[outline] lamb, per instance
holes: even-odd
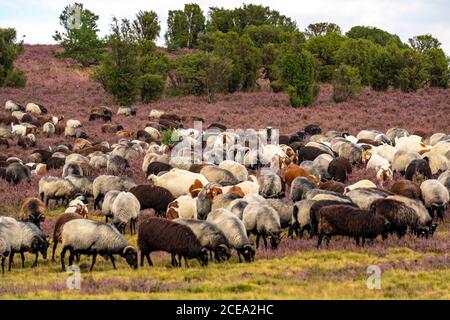
[[[47,176],[49,177],[44,177],[39,180],[39,194],[42,202],[45,197],[45,204],[47,208],[50,200],[56,200],[57,204],[59,199],[65,200],[68,205],[70,200],[74,198],[76,194],[81,191],[70,181],[68,179],[51,176]]]
[[[20,163],[15,162],[10,164],[6,167],[5,174],[6,181],[16,184],[26,179],[27,182],[30,183],[32,178],[31,173],[31,171],[29,167]]]
[[[194,233],[188,226],[160,218],[147,218],[139,225],[138,238],[138,245],[141,257],[141,268],[144,264],[144,257],[146,258],[149,265],[154,266],[149,254],[155,251],[165,251],[172,254],[172,266],[179,266],[174,255],[179,255],[181,265],[181,257],[184,257],[187,267],[187,259],[196,258],[202,266],[208,265],[208,252],[206,248],[202,246],[199,240]]]
[[[130,223],[130,233],[133,234],[133,230],[136,231],[135,224],[141,208],[139,200],[130,192],[125,192],[123,191],[118,194],[113,203],[111,208],[112,218],[112,223],[116,226],[118,230],[124,232],[126,224]]]
[[[443,221],[444,219],[445,211],[447,203],[450,201],[449,193],[446,187],[439,181],[434,179],[423,181],[420,187],[425,206],[428,210],[433,219],[435,215]]]
[[[392,163],[392,169],[395,173],[395,171],[399,172],[403,174],[406,170],[409,164],[414,160],[420,159],[420,155],[416,152],[411,152],[400,150],[394,154],[394,155]]]
[[[344,194],[351,191],[352,190],[364,188],[376,188],[376,186],[372,181],[365,179],[363,180],[361,180],[353,184],[346,187],[345,186],[345,190]]]
[[[330,162],[328,168],[328,173],[331,177],[333,179],[339,182],[343,183],[347,181],[349,173],[350,175],[352,171],[351,163],[347,158],[341,157],[337,157]]]
[[[348,192],[346,194],[352,201],[354,203],[361,209],[365,210],[369,210],[370,206],[371,206],[372,202],[378,199],[383,199],[391,194],[375,188],[363,188],[361,189],[355,189]]]
[[[197,199],[193,199],[190,195],[184,195],[179,197],[170,203],[167,207],[166,218],[170,220],[173,220],[177,218],[197,219]]]
[[[396,233],[399,238],[403,237],[408,229],[413,232],[416,233],[420,232],[420,223],[419,218],[414,210],[403,203],[399,201],[391,199],[377,199],[372,203],[370,207],[370,211],[375,215],[383,217],[391,223],[391,233]]]
[[[242,263],[241,254],[246,262],[250,262],[254,260],[255,254],[255,250],[252,245],[248,238],[244,223],[237,217],[232,213],[225,209],[216,209],[208,215],[207,220],[215,224],[225,235],[227,239],[231,246],[237,251],[239,260]]]
[[[211,166],[205,166],[205,167],[201,169],[200,174],[204,176],[208,181],[218,183],[223,186],[227,186],[234,185],[240,182],[239,180],[235,178],[231,172],[225,169],[219,168],[221,167]]]
[[[44,221],[45,219],[46,210],[45,206],[43,202],[37,198],[28,197],[24,199],[21,208],[19,215],[19,220],[25,222],[31,222],[35,224],[40,229],[40,222]]]
[[[296,177],[292,183],[290,191],[291,200],[295,202],[301,200],[306,192],[313,189],[317,189],[317,185],[306,178],[304,177]]]
[[[280,197],[284,195],[284,184],[281,178],[276,174],[272,172],[268,171],[262,173],[258,176],[259,192],[263,197],[268,198],[276,198]]]
[[[154,209],[157,215],[163,215],[166,211],[170,203],[175,200],[172,194],[167,189],[160,187],[156,186],[144,185],[137,185],[129,190],[138,200],[140,204],[141,210],[150,209]]]
[[[210,255],[213,251],[215,259],[217,262],[228,260],[231,256],[230,246],[227,239],[222,231],[216,226],[212,222],[204,221],[193,219],[179,218],[174,220],[174,222],[188,226],[196,236],[200,243],[202,247],[204,247],[210,251]]]
[[[248,172],[246,168],[241,164],[237,162],[230,160],[225,160],[221,162],[220,161],[219,168],[227,170],[239,181],[237,182],[243,182],[248,180]]]
[[[127,159],[121,156],[115,155],[116,156],[111,156],[108,158],[107,165],[107,170],[109,174],[116,175],[123,173],[125,169],[130,167],[129,162]]]
[[[108,191],[112,190],[125,191],[129,191],[132,187],[137,186],[131,179],[127,178],[108,175],[101,175],[94,179],[93,184],[94,209],[100,208],[99,204]]]
[[[90,269],[92,271],[96,261],[97,254],[104,256],[108,256],[112,263],[114,269],[116,269],[114,255],[117,254],[124,258],[130,267],[137,269],[137,251],[134,247],[130,246],[128,242],[117,230],[114,226],[105,223],[83,219],[75,219],[65,223],[62,228],[61,235],[62,248],[61,255],[61,266],[63,273],[65,270],[65,255],[68,250],[70,252],[69,261],[69,265],[72,265],[75,255],[81,254],[92,255],[92,263]]]
[[[203,175],[199,174],[191,173],[185,170],[174,169],[160,176],[150,175],[148,178],[148,180],[152,181],[155,186],[163,187],[170,191],[174,197],[178,197],[186,194],[189,192],[189,188],[197,179],[204,185],[208,184],[209,182]]]
[[[433,178],[432,177],[432,172],[429,164],[427,160],[423,159],[416,159],[412,161],[411,161],[407,167],[406,169],[405,176],[406,179],[412,181],[418,182],[422,182],[424,180]]]
[[[269,239],[272,249],[276,249],[280,243],[281,237],[280,239],[281,229],[280,218],[275,209],[267,205],[253,204],[248,204],[243,212],[243,216],[242,220],[248,233],[256,234],[256,248],[259,248],[260,237],[262,237],[265,246],[267,249],[267,241],[266,237]]]
[[[64,214],[60,215],[57,219],[55,223],[52,240],[52,262],[56,261],[55,260],[55,255],[58,243],[61,242],[61,232],[63,227],[66,222],[76,219],[82,219],[86,218],[77,213],[69,213],[65,212]]]
[[[318,240],[317,247],[320,248],[323,238],[325,237],[328,244],[332,236],[340,235],[355,238],[357,245],[362,237],[363,246],[366,238],[371,239],[375,239],[380,233],[385,240],[390,229],[390,224],[385,218],[378,216],[374,216],[372,212],[364,210],[353,208],[349,206],[334,205],[323,207],[317,212],[318,229]]]
[[[391,186],[391,190],[390,191],[395,194],[414,199],[422,200],[422,193],[419,185],[416,183],[412,181],[406,180],[398,180]]]

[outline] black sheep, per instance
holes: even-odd
[[[366,239],[374,239],[381,234],[384,240],[386,238],[388,233],[390,230],[390,224],[385,218],[375,215],[370,211],[353,208],[347,205],[334,205],[323,207],[317,211],[317,216],[318,248],[320,248],[323,238],[325,237],[328,244],[332,236],[345,236],[354,238],[359,246],[360,238],[362,238],[362,244],[364,245]]]
[[[172,266],[178,266],[175,256],[184,257],[186,264],[188,259],[196,258],[202,266],[207,265],[208,261],[208,252],[206,248],[202,247],[198,239],[189,227],[179,224],[175,222],[160,218],[147,218],[140,223],[138,231],[138,238],[137,242],[141,256],[140,262],[143,267],[145,257],[150,266],[153,266],[150,256],[151,253],[157,251],[165,251],[172,254]]]
[[[327,152],[319,148],[314,147],[310,146],[300,146],[297,150],[300,163],[301,162],[307,160],[312,161],[317,157],[322,154],[328,154]]]
[[[22,123],[30,123],[34,121],[32,120],[34,120],[32,116],[28,114],[25,114],[21,117],[23,118],[19,121]]]
[[[307,135],[311,135],[321,134],[322,132],[321,128],[317,125],[311,124],[312,125],[307,125],[304,130],[304,131]]]
[[[149,164],[147,168],[147,177],[152,174],[157,175],[161,172],[170,171],[173,167],[169,164],[161,162],[155,161]]]
[[[41,155],[42,159],[42,163],[46,163],[48,160],[48,159],[52,157],[52,152],[51,152],[47,150],[37,149],[39,150],[35,150],[31,153],[39,153]],[[58,150],[54,150],[55,153]]]
[[[411,161],[411,162],[407,167],[405,174],[405,178],[408,180],[413,181],[417,176],[421,175],[424,179],[424,180],[431,179],[432,179],[432,172],[427,158],[423,159],[418,159]]]
[[[19,163],[11,163],[6,169],[6,177],[5,177],[7,181],[16,184],[25,179],[30,183],[32,178],[31,175],[31,171],[29,167],[25,165],[23,165]]]
[[[166,211],[169,204],[175,199],[169,190],[161,187],[149,185],[139,185],[134,187],[128,191],[136,196],[140,203],[141,210],[150,209],[154,209],[157,215],[163,215]]]
[[[64,158],[54,157],[50,157],[46,162],[46,167],[47,171],[54,169],[59,169],[65,166],[65,160]]]
[[[345,203],[345,204],[341,202],[333,200],[321,200],[317,201],[311,206],[310,211],[310,236],[318,235],[318,220],[317,215],[319,210],[323,207],[336,205],[354,207],[352,208],[357,208],[359,207],[355,204],[351,203]]]
[[[348,159],[341,157],[337,157],[330,162],[328,168],[328,172],[332,179],[343,183],[347,181],[348,175],[352,172],[352,168],[351,164]]]
[[[10,147],[9,143],[7,139],[0,138],[0,145],[3,145],[7,147],[5,148],[9,148]]]

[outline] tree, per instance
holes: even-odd
[[[244,34],[239,40],[239,62],[240,72],[242,76],[241,81],[241,89],[245,90],[249,90],[254,88],[256,81],[258,77],[258,71],[260,64],[260,53],[251,40],[249,36]]]
[[[333,100],[338,103],[346,101],[359,95],[361,91],[361,78],[357,69],[353,67],[343,64],[336,71],[334,79],[333,92]]]
[[[383,46],[387,46],[391,42],[396,43],[398,47],[405,47],[405,46],[397,35],[392,34],[388,32],[375,27],[357,26],[353,26],[346,34],[346,36],[353,39],[364,39],[369,40],[379,45]]]
[[[80,62],[85,67],[98,63],[100,57],[104,50],[104,43],[99,39],[97,34],[98,30],[97,22],[100,17],[89,10],[83,8],[83,4],[79,3],[75,3],[74,5],[66,6],[60,16],[60,25],[64,28],[63,32],[56,31],[52,38],[58,42],[65,50],[61,53],[55,53],[56,56],[61,57],[70,57]]]
[[[170,10],[167,21],[168,27],[165,37],[167,47],[171,50],[175,50],[179,48],[193,48],[197,46],[199,34],[205,30],[205,17],[200,7],[196,4],[185,4],[184,10]]]
[[[159,99],[163,95],[165,80],[163,76],[156,74],[152,74],[148,73],[140,76],[139,80],[139,84],[141,99],[144,102],[148,102]]]
[[[449,82],[449,75],[450,71],[449,66],[449,62],[443,50],[437,48],[433,48],[428,50],[424,53],[424,55],[428,65],[428,69],[427,70],[429,75],[428,77],[430,86],[435,87],[448,88]]]
[[[205,75],[205,89],[208,96],[208,103],[212,103],[216,101],[215,98],[215,94],[218,92],[225,91],[228,86],[228,82],[231,76],[232,68],[232,61],[227,58],[222,58],[216,55],[208,53],[205,53],[204,61]]]
[[[139,38],[151,41],[155,41],[157,37],[159,37],[160,30],[160,26],[157,14],[153,11],[138,11],[140,12],[136,15],[136,19],[133,21],[133,25]]]
[[[136,35],[130,21],[123,19],[120,24],[116,18],[113,18],[113,22],[111,25],[112,34],[108,37],[108,44],[111,49],[109,52],[105,53],[101,63],[95,73],[96,79],[101,83],[105,90],[114,96],[116,102],[122,105],[128,106],[135,102],[139,91],[139,79],[140,73],[138,61],[138,45]]]
[[[428,67],[427,63],[424,56],[422,54],[415,50],[409,48],[403,50],[399,56],[401,68],[397,76],[396,81],[396,85],[404,92],[415,92],[424,85],[428,77],[427,67]]]
[[[419,35],[409,39],[409,43],[412,48],[422,53],[433,48],[438,49],[440,48],[441,44],[438,39],[434,38],[431,34],[426,34],[424,35]]]
[[[202,51],[181,56],[171,62],[172,64],[170,69],[169,76],[172,88],[176,94],[189,95],[195,95],[199,96],[205,93],[205,81],[204,54]]]
[[[314,102],[315,97],[314,88],[314,58],[308,51],[302,50],[297,53],[289,49],[283,56],[282,61],[282,73],[283,81],[287,87],[287,91],[289,96],[290,102],[293,107],[302,107],[310,105]]]
[[[23,42],[16,43],[16,30],[12,28],[0,28],[0,87],[4,86],[19,87],[24,87],[26,83],[26,76],[24,72],[14,67],[14,62],[19,56],[23,50]]]
[[[311,38],[319,36],[323,36],[332,33],[339,35],[341,35],[341,29],[337,24],[331,23],[327,23],[323,22],[321,23],[317,23],[311,24],[305,29],[305,33],[308,38]]]

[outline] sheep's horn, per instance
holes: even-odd
[[[136,249],[132,246],[127,246],[123,249],[123,253],[127,252],[129,250],[136,251]]]

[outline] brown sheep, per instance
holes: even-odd
[[[46,208],[44,204],[40,199],[32,197],[24,199],[19,215],[19,220],[26,222],[31,222],[40,228],[40,222],[45,221]]]
[[[74,151],[78,151],[86,148],[92,146],[91,142],[85,139],[81,138],[77,138],[74,143],[73,149]]]
[[[133,131],[119,130],[121,131],[117,131],[115,135],[120,138],[132,138],[134,134],[134,132]]]
[[[293,163],[289,164],[289,165],[284,173],[284,180],[287,185],[290,186],[292,182],[295,178],[300,176],[305,177],[309,180],[317,184],[319,183],[319,179],[309,173],[308,171]]]
[[[200,180],[196,179],[193,184],[189,187],[189,193],[192,197],[193,198],[197,197],[201,190],[202,190],[203,186],[202,182]]]
[[[154,209],[156,215],[163,215],[166,211],[169,204],[175,199],[169,190],[161,187],[148,185],[137,185],[129,190],[139,201],[141,210],[150,209]]]
[[[348,177],[348,175],[352,173],[352,168],[351,164],[349,160],[343,157],[337,157],[330,162],[328,168],[328,172],[333,179],[339,182],[343,183],[347,181]]]
[[[327,182],[322,182],[319,184],[319,188],[323,190],[326,190],[335,192],[339,193],[344,194],[345,188],[345,184],[342,183],[337,181],[325,181]]]
[[[123,126],[119,124],[120,125],[104,124],[101,127],[101,131],[104,133],[116,133],[116,132],[124,130]]]
[[[415,182],[408,180],[397,180],[391,187],[391,192],[408,198],[422,200],[422,193],[419,185]]]
[[[55,223],[53,234],[53,239],[52,258],[52,262],[56,261],[55,260],[55,254],[58,242],[61,242],[61,232],[64,225],[66,223],[69,221],[77,219],[84,219],[82,218],[84,217],[77,213],[64,213],[58,217]]]

